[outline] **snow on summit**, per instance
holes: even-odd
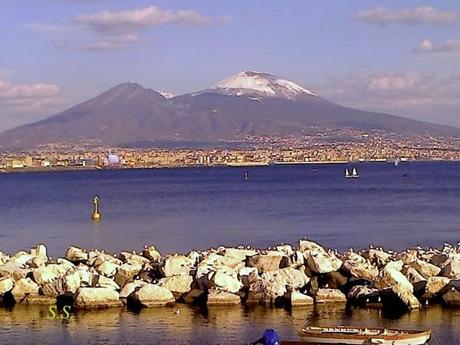
[[[277,76],[267,73],[248,71],[243,71],[224,80],[216,84],[212,89],[216,90],[229,95],[255,95],[253,94],[272,97],[282,97],[290,99],[297,97],[295,96],[305,95],[316,96],[314,93],[291,81],[277,77]]]
[[[159,94],[168,99],[176,97],[176,95],[172,93],[163,91],[157,91]]]

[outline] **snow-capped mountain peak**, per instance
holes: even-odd
[[[176,97],[176,95],[172,93],[168,92],[160,91],[158,91],[159,94],[168,99]]]
[[[249,71],[243,71],[224,80],[216,84],[212,89],[224,94],[241,96],[242,95],[255,95],[273,97],[281,97],[291,99],[304,95],[317,96],[314,93],[293,82],[268,73]]]

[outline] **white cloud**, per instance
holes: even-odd
[[[444,24],[456,21],[458,16],[456,12],[452,11],[444,11],[428,6],[423,7],[419,7],[411,9],[393,10],[383,7],[379,7],[374,9],[358,11],[353,17],[354,19],[371,23],[381,24],[396,23],[402,23],[411,25],[427,23],[436,24]]]
[[[195,11],[187,10],[170,11],[161,9],[155,6],[150,6],[145,8],[115,12],[106,10],[96,14],[90,15],[80,15],[75,18],[76,22],[89,27],[99,32],[110,33],[133,33],[145,28],[174,23],[178,23],[199,26],[224,23],[228,21],[228,17],[218,18],[213,18],[205,16]]]
[[[229,17],[221,17],[217,18],[205,16],[193,10],[179,10],[175,11],[165,10],[155,6],[150,6],[144,8],[121,11],[112,11],[106,10],[93,14],[76,16],[71,24],[29,23],[25,27],[50,39],[54,42],[54,47],[74,50],[97,51],[122,49],[134,44],[147,41],[146,39],[141,39],[141,31],[167,24],[183,24],[193,26],[206,26],[222,24],[229,21]]]
[[[419,46],[412,51],[418,53],[445,53],[460,52],[460,39],[453,39],[447,40],[443,43],[438,45],[433,44],[431,40],[425,39],[418,45]]]
[[[120,35],[113,35],[105,37],[95,42],[89,44],[80,48],[81,50],[96,51],[111,50],[124,48],[132,44],[139,42],[139,37],[134,34],[124,34]]]
[[[406,90],[415,86],[418,80],[410,76],[406,75],[388,74],[390,75],[385,75],[371,76],[367,83],[366,89],[369,91],[383,92],[390,91],[397,91]]]
[[[46,84],[42,83],[28,84],[14,84],[4,79],[0,79],[0,100],[13,100],[34,99],[47,98],[54,97],[59,94],[60,90],[59,86],[55,84]]]
[[[2,109],[0,121],[1,126],[0,131],[9,128],[25,123],[39,119],[41,116],[53,113],[67,105],[61,96],[61,90],[58,85],[50,83],[13,83],[0,76],[0,108]]]
[[[443,76],[432,74],[425,75],[412,73],[393,72],[387,73],[355,74],[331,80],[317,88],[320,95],[325,98],[340,104],[356,108],[389,113],[436,122],[442,122],[460,126],[460,119],[458,111],[460,104],[460,75]]]

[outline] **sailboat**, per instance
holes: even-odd
[[[356,168],[354,167],[352,171],[352,177],[358,178],[359,176],[359,175]]]
[[[359,176],[359,175],[356,168],[354,166],[351,173],[350,172],[348,168],[345,169],[345,177],[348,178],[358,178]]]

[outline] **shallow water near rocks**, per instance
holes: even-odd
[[[79,312],[66,320],[48,320],[48,307],[18,306],[12,311],[0,309],[0,338],[2,344],[111,344],[131,344],[135,345],[160,344],[183,344],[198,345],[231,344],[245,344],[258,338],[266,327],[272,327],[279,331],[282,339],[289,340],[297,339],[296,332],[306,325],[356,325],[414,329],[422,329],[431,328],[434,332],[435,340],[430,344],[457,345],[460,333],[460,309],[447,309],[436,306],[407,314],[397,319],[382,318],[378,309],[354,309],[350,310],[340,306],[319,306],[289,310],[258,306],[246,308],[242,307],[217,307],[204,310],[183,305],[178,305],[173,308],[164,308],[144,309],[138,314],[116,308],[97,311]],[[174,313],[179,308],[180,314]]]

